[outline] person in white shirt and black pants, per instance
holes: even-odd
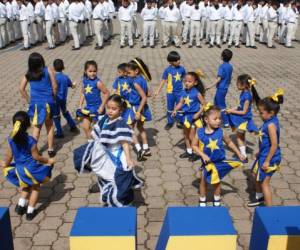
[[[149,38],[150,47],[152,48],[156,47],[154,45],[155,31],[157,12],[157,8],[155,7],[153,7],[153,0],[147,0],[146,5],[143,9],[141,13],[141,17],[143,20],[143,43],[142,48],[146,48],[147,46],[148,36]]]
[[[120,22],[120,27],[121,29],[120,34],[120,48],[124,48],[125,44],[125,35],[127,35],[128,39],[129,47],[132,48],[133,48],[133,39],[132,24],[134,11],[132,7],[130,7],[130,3],[129,0],[124,0],[122,1],[122,5],[119,9],[118,14],[118,18]]]

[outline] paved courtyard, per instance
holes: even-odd
[[[137,171],[141,177],[145,179],[145,187],[135,195],[138,214],[138,250],[154,250],[167,206],[197,206],[198,200],[199,162],[191,163],[178,157],[183,151],[182,132],[174,127],[168,132],[163,129],[165,122],[165,97],[163,94],[155,99],[148,99],[153,113],[153,121],[146,124],[152,155],[146,162],[137,164]],[[58,250],[69,249],[68,235],[78,207],[87,206],[99,206],[99,193],[89,194],[87,189],[96,180],[92,174],[77,175],[73,167],[73,149],[86,142],[83,132],[74,137],[66,131],[65,139],[56,141],[57,163],[54,168],[52,181],[42,187],[38,206],[40,211],[36,218],[30,222],[16,215],[14,208],[18,199],[18,190],[10,184],[0,174],[0,206],[9,206],[15,245],[15,250],[38,249],[53,249]],[[247,73],[257,80],[257,89],[262,96],[270,95],[279,87],[285,88],[285,101],[280,113],[281,130],[282,166],[281,171],[273,176],[272,181],[274,205],[300,205],[300,109],[299,105],[300,87],[300,43],[295,43],[296,49],[287,49],[278,45],[274,51],[258,44],[258,50],[242,48],[233,50],[234,56],[232,62],[234,66],[233,80],[227,100],[230,106],[237,106],[239,93],[236,88],[235,81],[238,74]],[[166,56],[173,48],[140,49],[140,43],[133,49],[119,49],[118,35],[103,51],[95,51],[93,45],[84,47],[79,51],[71,51],[71,42],[52,51],[45,50],[46,44],[22,53],[19,45],[0,52],[0,151],[2,157],[5,151],[6,139],[12,128],[11,117],[18,110],[27,108],[19,93],[19,83],[26,70],[28,55],[35,50],[45,57],[47,65],[51,65],[54,59],[61,58],[65,61],[66,73],[79,83],[82,75],[84,62],[89,59],[95,59],[99,66],[99,75],[110,88],[116,73],[116,66],[137,56],[142,58],[148,65],[153,77],[150,87],[154,89],[158,86],[163,69],[167,66]],[[248,249],[254,208],[249,210],[246,205],[253,190],[253,185],[249,178],[251,161],[257,149],[257,138],[248,134],[247,142],[250,163],[239,169],[232,171],[222,182],[222,203],[228,207],[238,234],[238,249]],[[182,57],[182,63],[188,71],[202,69],[206,75],[205,84],[212,84],[220,61],[221,50],[216,48],[190,49],[184,46],[178,50]],[[69,109],[73,115],[78,105],[80,86],[69,92]],[[45,135],[39,144],[45,155],[46,146]],[[262,124],[255,111],[255,120],[257,125]],[[213,92],[208,92],[206,100],[212,100]]]

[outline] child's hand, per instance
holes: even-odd
[[[155,91],[153,98],[154,96],[154,98],[158,96],[159,94],[158,89],[157,91]]]
[[[270,165],[270,163],[266,161],[266,162],[263,163],[262,169],[265,171],[267,171]]]
[[[77,86],[77,82],[75,80],[72,84],[72,88],[75,88]]]
[[[135,118],[136,120],[140,120],[141,118],[141,113],[140,112],[136,112],[135,114]]]
[[[49,165],[54,165],[55,161],[56,162],[54,158],[49,158],[48,162],[46,163]]]
[[[196,121],[199,117],[199,115],[198,114],[194,114],[193,116],[193,120]]]
[[[100,107],[98,111],[99,114],[103,114],[104,110],[104,106],[100,106]]]
[[[176,117],[177,111],[173,111],[171,115],[172,117]]]
[[[207,163],[211,162],[211,159],[205,154],[201,157],[205,164],[209,164]]]
[[[239,160],[243,162],[247,159],[246,158],[244,155],[240,154],[239,153],[238,158],[241,159]]]
[[[226,114],[230,114],[235,110],[233,109],[226,109],[225,112]]]
[[[133,169],[134,165],[135,165],[133,161],[130,159],[128,160],[127,161],[127,169],[129,170]]]

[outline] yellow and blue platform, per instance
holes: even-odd
[[[110,250],[136,250],[137,221],[136,208],[131,207],[121,208],[85,207],[87,208],[79,208],[76,215],[73,226],[70,233],[70,250],[97,250],[101,249]]]
[[[13,244],[13,240],[11,228],[11,223],[10,219],[9,210],[7,207],[0,207],[0,249],[7,250],[13,250],[14,248]]]
[[[286,206],[284,207],[260,207],[256,208],[254,215],[250,245],[249,250],[300,250],[300,206]]]
[[[201,249],[210,250],[215,250],[219,249],[226,250],[236,250],[237,235],[227,208],[221,207],[169,207],[167,210],[156,248],[156,250],[197,250]]]

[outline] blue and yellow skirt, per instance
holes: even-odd
[[[214,163],[210,163],[204,166],[203,169],[203,174],[205,179],[207,183],[213,184],[217,184],[220,183],[221,179],[223,179],[231,170],[242,166],[243,165],[242,162],[233,160],[225,160],[223,161]]]
[[[130,105],[123,113],[122,118],[126,121],[128,125],[132,125],[136,120],[135,118],[135,114],[139,107],[139,105],[134,105],[136,106]],[[141,114],[141,120],[142,122],[151,121],[152,119],[152,115],[149,106],[146,104]]]
[[[188,129],[193,128],[199,128],[203,127],[203,123],[201,119],[199,118],[196,120],[193,119],[195,113],[180,113],[176,115],[176,119],[179,120],[177,121],[184,125],[184,127]]]
[[[256,159],[253,164],[251,170],[252,168],[252,172],[255,174],[256,178],[255,176],[256,181],[261,182],[265,181],[264,180],[267,176],[271,177],[274,173],[280,169],[280,160],[279,162],[271,163],[268,169],[263,171],[262,166],[264,162],[264,159]]]
[[[231,114],[228,115],[229,121],[229,123],[232,128],[237,129],[238,132],[244,133],[247,131],[251,133],[252,132],[258,133],[258,129],[254,123],[252,118],[250,119],[246,119],[239,115]]]
[[[10,166],[3,169],[3,173],[7,180],[14,185],[18,187],[30,187],[34,185],[45,183],[49,181],[51,177],[52,167],[50,166],[39,164],[38,163],[34,164],[30,164],[25,167],[26,166],[16,166],[13,162]]]
[[[32,125],[37,126],[42,125],[45,121],[48,118],[52,118],[53,114],[54,114],[55,104],[53,103],[30,103],[28,111],[28,115],[29,115],[32,121]]]
[[[84,119],[82,118],[87,118],[91,120],[92,121],[96,122],[98,120],[98,116],[100,115],[98,112],[99,107],[92,107],[86,106],[85,108],[81,109],[77,109],[76,112],[76,118],[80,120]]]

